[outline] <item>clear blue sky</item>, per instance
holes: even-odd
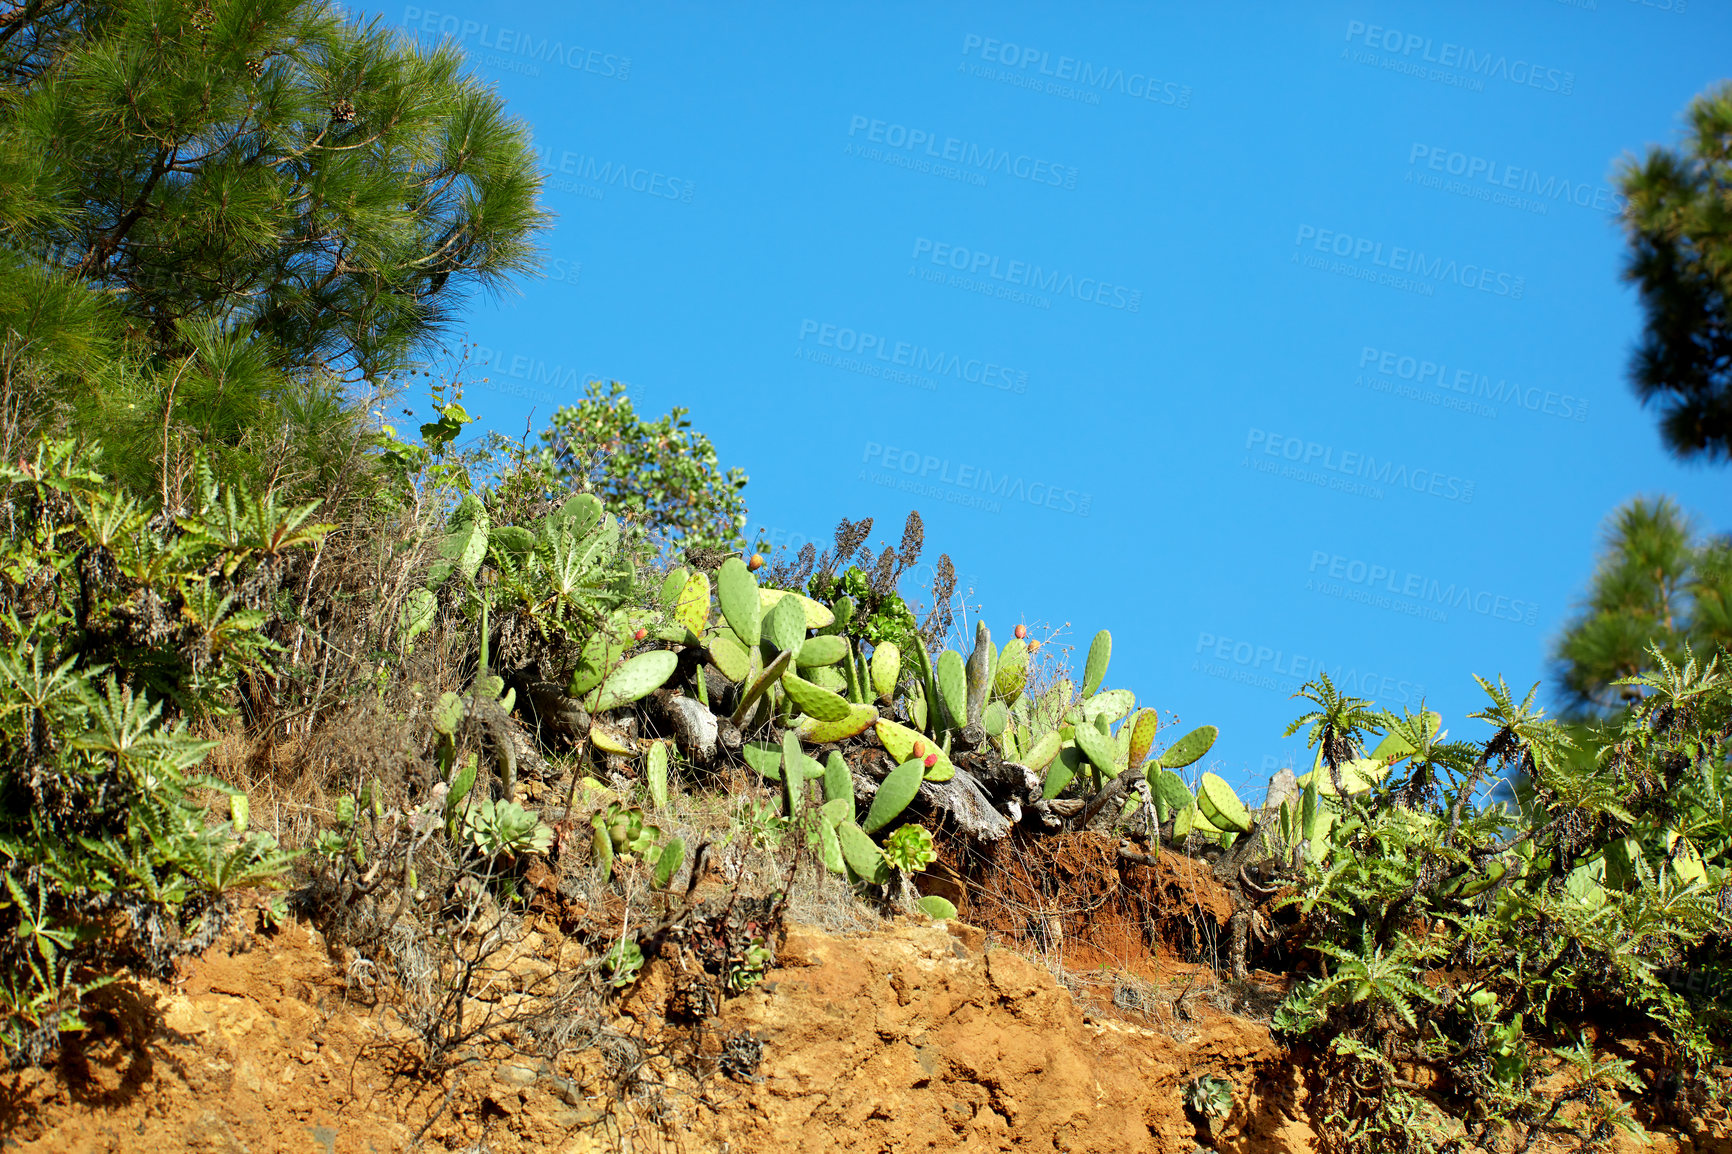
[[[549,170],[548,278],[470,312],[463,332],[489,352],[491,388],[468,397],[490,427],[517,434],[597,376],[625,381],[642,412],[686,405],[728,463],[748,470],[752,517],[779,541],[826,540],[839,517],[871,515],[891,542],[911,506],[925,516],[929,557],[948,551],[993,625],[1065,620],[1079,645],[1104,626],[1116,640],[1110,680],[1190,725],[1217,723],[1216,770],[1259,791],[1271,765],[1304,756],[1300,739],[1282,740],[1298,681],[1322,668],[1379,702],[1441,708],[1454,735],[1478,737],[1476,672],[1531,685],[1590,570],[1606,514],[1637,493],[1671,493],[1709,529],[1732,529],[1727,472],[1675,465],[1624,382],[1640,316],[1621,269],[1612,175],[1621,156],[1675,140],[1689,99],[1732,73],[1732,16],[1723,0],[1152,5],[954,4],[583,5],[438,0],[372,11],[427,38],[451,33],[533,129]]]

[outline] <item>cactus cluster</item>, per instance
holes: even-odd
[[[666,807],[674,743],[638,739],[606,717],[667,688],[731,733],[747,764],[781,788],[783,820],[812,846],[828,869],[856,880],[883,884],[897,871],[916,872],[935,859],[931,834],[900,819],[924,788],[947,782],[958,770],[953,757],[990,751],[1035,773],[1050,800],[1076,785],[1098,795],[1108,782],[1132,773],[1143,802],[1166,821],[1183,811],[1225,838],[1248,827],[1243,808],[1221,780],[1209,777],[1195,799],[1173,771],[1200,760],[1215,738],[1207,726],[1154,753],[1159,718],[1128,690],[1103,687],[1113,640],[1105,630],[1093,638],[1079,687],[1063,679],[1035,697],[1028,692],[1031,644],[1022,628],[1000,647],[985,622],[976,622],[971,650],[932,652],[902,607],[858,569],[783,589],[760,583],[760,567],[734,555],[704,568],[674,567],[649,591],[637,586],[642,558],[595,498],[583,494],[531,526],[492,526],[482,503],[468,497],[451,518],[429,581],[404,611],[403,644],[430,628],[440,604],[457,604],[482,623],[482,663],[471,693],[440,700],[438,715],[446,778],[455,796],[473,787],[477,764],[453,765],[457,732],[467,716],[513,709],[512,694],[487,667],[488,616],[521,615],[564,639],[570,667],[552,671],[569,699],[589,716],[585,745],[600,755],[641,761],[649,805]],[[684,850],[636,811],[616,800],[592,816],[594,855],[605,874],[621,856],[644,858],[663,884],[678,870]],[[862,804],[855,799],[852,771],[837,753],[821,766],[806,749],[862,737],[875,739],[895,765]],[[501,753],[502,800],[510,802],[517,768]]]

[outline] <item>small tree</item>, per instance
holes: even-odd
[[[579,404],[558,408],[543,435],[542,462],[553,471],[558,487],[594,492],[614,514],[642,525],[665,548],[731,552],[746,548],[747,509],[742,494],[749,477],[737,467],[722,471],[715,448],[707,436],[692,429],[683,406],[652,422],[637,416],[623,384],[592,381]]]

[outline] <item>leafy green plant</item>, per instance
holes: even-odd
[[[610,877],[620,858],[638,859],[649,863],[654,870],[657,884],[665,887],[683,862],[685,846],[679,837],[666,837],[660,828],[645,821],[642,809],[611,801],[606,808],[596,813],[591,820],[594,861],[601,867],[604,877]]]
[[[646,421],[636,413],[623,384],[588,381],[582,401],[556,410],[543,437],[541,461],[557,486],[594,494],[622,517],[642,527],[660,544],[689,551],[743,549],[746,512],[741,492],[749,481],[743,470],[721,470],[715,448],[706,436],[692,429],[684,408],[677,407],[656,421]]]
[[[547,852],[553,840],[553,830],[540,820],[536,813],[507,800],[483,799],[464,812],[465,834],[472,845],[489,857]]]
[[[900,827],[884,843],[882,852],[887,863],[892,867],[906,873],[918,872],[937,859],[937,854],[931,834],[922,826],[909,824]]]
[[[601,956],[600,963],[608,983],[617,989],[627,987],[635,983],[645,963],[645,959],[637,940],[623,937]]]
[[[762,981],[766,973],[774,965],[774,955],[763,938],[752,938],[737,958],[730,961],[725,977],[726,986],[735,993],[742,992]]]
[[[1436,714],[1381,712],[1321,679],[1303,691],[1318,707],[1299,721],[1320,751],[1301,800],[1281,817],[1298,885],[1281,903],[1297,907],[1320,972],[1297,987],[1276,1017],[1277,1029],[1324,1046],[1334,1140],[1347,1149],[1437,1149],[1461,1133],[1396,1075],[1396,1059],[1449,1068],[1448,1111],[1535,1138],[1572,1129],[1583,1142],[1599,1142],[1630,1121],[1618,1092],[1667,1093],[1687,1104],[1722,1092],[1711,1069],[1724,1050],[1728,1017],[1713,997],[1678,992],[1659,977],[1668,966],[1721,964],[1729,877],[1727,786],[1732,683],[1715,663],[1674,665],[1657,649],[1633,707],[1619,725],[1572,734],[1501,682],[1481,682],[1489,704],[1471,716],[1494,729],[1484,742],[1450,742]],[[1644,1081],[1586,1036],[1567,1052],[1548,1042],[1583,1025],[1588,1007],[1612,1008],[1664,1036],[1671,1060],[1657,1084]],[[1541,1074],[1561,1063],[1578,1072],[1570,1086],[1542,1091]],[[1514,778],[1516,804],[1488,800],[1486,781]],[[1428,970],[1448,972],[1460,996],[1423,979]],[[1385,735],[1368,758],[1363,747],[1380,731]]]
[[[68,442],[39,444],[34,459],[0,466],[9,518],[0,541],[0,852],[6,879],[0,910],[0,1046],[9,1060],[38,1060],[62,1030],[79,1028],[78,1003],[103,979],[97,958],[130,960],[156,973],[215,939],[234,889],[278,884],[291,859],[267,833],[248,831],[245,799],[227,806],[230,821],[211,821],[197,791],[236,792],[196,772],[214,743],[193,737],[186,719],[232,712],[242,677],[265,672],[276,646],[262,631],[265,603],[285,555],[316,540],[324,528],[310,523],[311,507],[284,508],[268,497],[237,495],[200,469],[200,502],[171,526],[154,519],[98,470],[99,460]]]

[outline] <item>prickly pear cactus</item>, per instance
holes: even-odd
[[[899,679],[901,667],[901,655],[899,647],[894,642],[884,641],[874,647],[870,665],[870,673],[872,688],[879,699],[887,703],[891,701]]]
[[[1091,644],[1085,665],[1084,679],[1081,692],[1084,698],[1092,697],[1098,690],[1104,678],[1111,654],[1111,636],[1109,631],[1103,629],[1096,634]]]

